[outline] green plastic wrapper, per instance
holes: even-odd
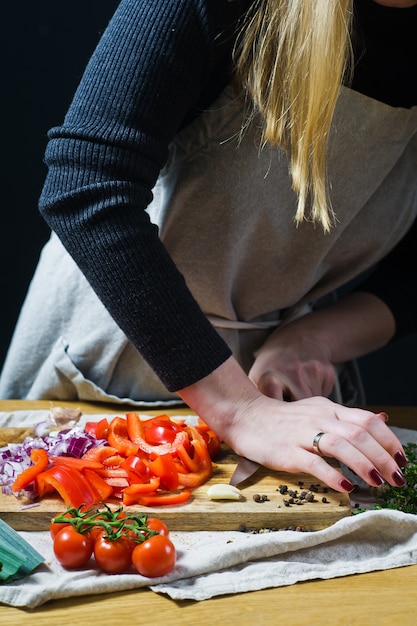
[[[15,531],[2,520],[0,518],[0,584],[6,584],[12,581],[26,577],[45,560],[38,552]]]

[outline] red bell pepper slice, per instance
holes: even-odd
[[[186,473],[189,471],[184,465],[179,457],[175,457],[174,460],[178,473]]]
[[[142,422],[138,414],[133,412],[126,413],[127,429],[130,438],[138,447],[141,450],[152,457],[167,454],[177,454],[180,447],[185,445],[188,439],[187,434],[183,429],[176,433],[172,443],[166,443],[158,445],[152,445],[147,442],[145,438],[144,427]]]
[[[175,493],[157,493],[154,495],[143,496],[139,496],[135,504],[149,507],[162,506],[166,506],[173,505],[182,504],[186,502],[190,499],[191,495],[191,491],[186,490]]]
[[[102,418],[97,424],[95,433],[96,439],[106,439],[108,434],[109,424],[107,418]]]
[[[96,461],[102,463],[107,459],[112,456],[113,456],[119,452],[112,446],[105,445],[103,446],[95,447],[91,448],[81,457],[82,459]]]
[[[149,482],[148,480],[145,480],[140,476],[134,472],[127,470],[128,476],[127,478],[129,485],[140,484],[145,484]]]
[[[149,468],[155,476],[160,477],[160,488],[167,491],[177,491],[179,482],[178,472],[173,458],[170,454],[166,454],[157,457],[155,460],[150,463]]]
[[[128,479],[128,472],[124,468],[118,467],[103,467],[103,468],[95,470],[97,474],[106,479],[109,478],[123,478]]]
[[[106,483],[112,487],[113,489],[113,494],[114,496],[116,490],[121,490],[129,486],[129,484],[128,477],[124,478],[125,477],[109,477],[105,479]]]
[[[184,467],[186,472],[197,472],[199,469],[199,465],[198,460],[191,457],[185,447],[181,447],[178,452],[178,456],[182,463]]]
[[[161,415],[151,419],[144,420],[143,425],[144,437],[147,443],[154,445],[166,444],[167,443],[172,444],[174,441],[176,433],[180,432],[184,428],[182,423],[172,421],[168,415]]]
[[[125,457],[134,454],[138,451],[138,444],[131,439],[130,440],[127,425],[127,421],[121,417],[114,417],[109,424],[108,436],[107,438],[110,445],[118,450],[121,455]]]
[[[166,454],[177,455],[180,448],[186,446],[188,443],[188,436],[186,431],[181,431],[176,433],[175,437],[173,442],[154,446],[150,445],[145,442],[139,444],[139,448],[151,456],[156,455],[160,456]]]
[[[139,439],[144,439],[144,432],[142,422],[139,415],[135,412],[130,412],[126,414],[126,419],[127,431],[130,439],[134,442]]]
[[[121,462],[120,467],[124,469],[129,472],[132,472],[138,475],[142,480],[142,482],[147,482],[151,476],[151,471],[146,463],[139,457],[135,455],[131,455],[125,459]]]
[[[103,418],[97,422],[91,421],[85,423],[84,429],[86,433],[93,435],[97,439],[106,439],[107,437],[109,425],[107,418]]]
[[[205,441],[211,458],[213,459],[218,454],[221,445],[221,441],[217,434],[200,418],[198,418],[198,423],[195,428],[202,436]]]
[[[79,470],[69,467],[56,465],[37,475],[36,480],[38,491],[40,495],[50,491],[50,485],[59,493],[67,507],[78,507],[84,504],[88,506],[96,504],[101,500],[99,495]]]
[[[103,466],[106,467],[119,467],[124,460],[125,457],[119,454],[114,454],[114,455],[107,457],[103,462]]]
[[[49,463],[49,458],[45,449],[41,448],[33,448],[30,454],[30,458],[33,464],[24,470],[17,477],[12,486],[12,490],[16,493],[28,486],[36,477],[39,474],[45,470]]]
[[[148,483],[136,484],[130,485],[124,488],[123,493],[125,494],[135,496],[133,495],[147,494],[151,493],[156,492],[160,485],[160,478],[157,476],[153,476]]]
[[[213,464],[204,440],[196,428],[188,425],[188,429],[191,435],[191,444],[194,449],[194,457],[192,461],[197,468],[196,470],[184,474],[179,472],[178,476],[179,484],[187,488],[195,488],[205,483],[211,477],[213,470]],[[184,451],[180,453],[181,459],[185,458]]]
[[[105,502],[111,496],[114,488],[110,485],[100,476],[93,470],[86,467],[83,471],[84,475],[92,487],[96,490],[100,497],[101,501]]]
[[[103,463],[81,457],[81,458],[61,456],[50,456],[50,459],[53,465],[61,465],[75,469],[82,470],[86,468],[93,469],[100,469],[103,467]]]
[[[160,414],[156,416],[144,419],[143,424],[145,427],[149,424],[154,424],[165,423],[174,424],[176,425],[177,423],[181,424],[185,421],[183,420],[178,421],[180,422],[173,422],[171,418],[168,414]]]

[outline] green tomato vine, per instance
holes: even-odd
[[[105,504],[103,509],[98,509],[94,508],[84,511],[83,506],[79,507],[70,507],[63,513],[53,518],[51,522],[57,524],[70,524],[79,534],[88,533],[94,529],[101,528],[106,534],[106,538],[110,540],[116,540],[122,537],[128,536],[131,541],[141,543],[159,532],[147,528],[147,516],[143,514],[133,513],[127,514],[121,507],[113,511]]]

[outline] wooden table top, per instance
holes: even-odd
[[[156,624],[166,626],[203,626],[217,624],[248,626],[258,622],[259,626],[281,624],[288,626],[318,625],[323,626],[355,625],[390,626],[397,623],[403,626],[414,626],[417,601],[417,565],[339,578],[299,583],[290,586],[210,599],[202,602],[188,601],[175,601],[146,589],[85,596],[49,602],[36,609],[19,609],[0,604],[0,622],[1,626],[31,625],[42,626],[75,624],[109,626],[120,624]],[[392,425],[413,429],[417,429],[417,407],[372,407],[376,410],[385,410],[388,414]],[[111,405],[84,403],[54,402],[54,405],[78,407],[85,413],[124,413],[132,408]],[[0,400],[0,412],[27,409],[49,409],[50,402]],[[168,413],[185,414],[183,408]],[[162,411],[151,411],[146,413],[156,414]]]

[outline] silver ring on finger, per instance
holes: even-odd
[[[323,455],[320,450],[319,444],[321,437],[326,433],[320,432],[314,437],[313,442],[313,452],[320,456],[324,456]]]

